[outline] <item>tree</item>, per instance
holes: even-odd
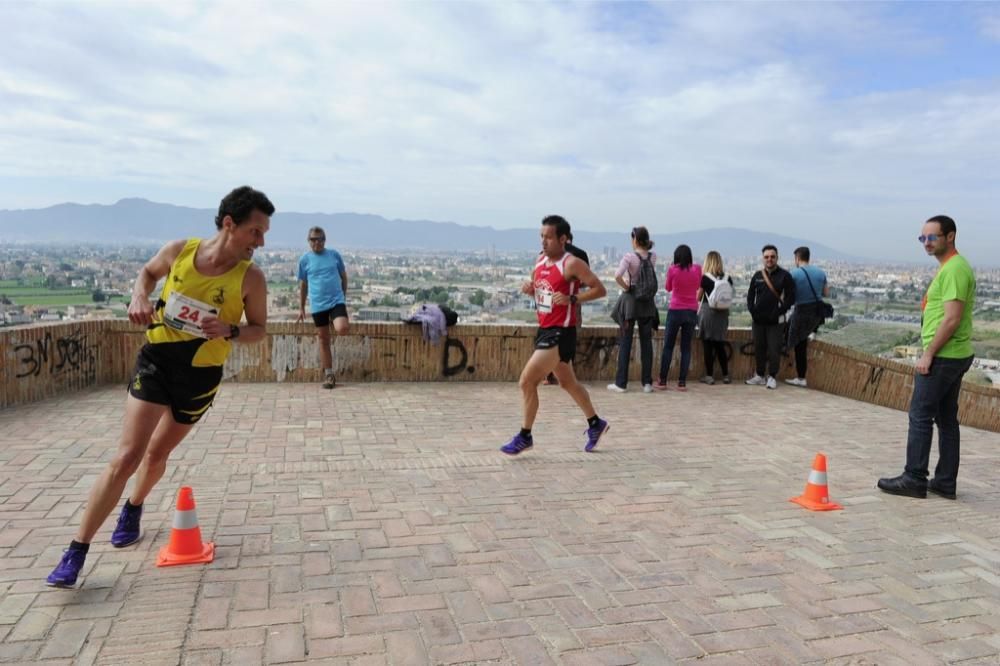
[[[106,294],[99,288],[92,291],[92,300],[97,303],[106,302],[104,301],[108,300]]]
[[[474,305],[482,307],[487,299],[488,295],[485,291],[481,289],[477,289],[473,295],[469,297],[469,302]]]

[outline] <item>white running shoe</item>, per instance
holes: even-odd
[[[765,385],[766,381],[764,377],[755,374],[754,376],[746,380],[745,383],[748,385],[754,385],[756,386]]]
[[[653,393],[654,389],[652,384],[646,384],[644,385],[643,386],[643,392],[646,393]]]
[[[768,376],[766,380],[766,388],[773,390],[777,388],[777,384],[776,379],[772,376]]]
[[[784,380],[788,384],[794,386],[806,388],[807,387],[807,383],[806,379],[802,378],[792,378]]]
[[[616,393],[625,393],[628,389],[620,387],[613,383],[608,385],[607,386],[607,390]]]

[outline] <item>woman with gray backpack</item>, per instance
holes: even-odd
[[[715,383],[714,374],[715,359],[718,360],[725,384],[732,383],[728,365],[728,352],[726,340],[729,323],[729,312],[733,301],[734,293],[732,278],[726,275],[722,258],[718,251],[709,251],[706,256],[703,266],[703,275],[698,293],[699,309],[699,336],[702,340],[705,365],[705,374],[700,381],[710,385]]]
[[[623,290],[611,316],[620,326],[618,364],[615,382],[608,385],[608,391],[624,393],[627,387],[634,328],[638,324],[640,341],[641,379],[644,392],[652,393],[652,366],[653,360],[652,331],[659,326],[659,315],[655,303],[655,296],[658,290],[658,283],[655,271],[656,254],[651,251],[654,244],[650,239],[648,230],[644,226],[634,227],[631,233],[633,251],[624,255],[616,272],[615,280]]]

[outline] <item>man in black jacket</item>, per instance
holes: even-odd
[[[752,318],[752,331],[756,362],[756,374],[745,382],[749,385],[763,385],[772,390],[777,388],[776,377],[779,371],[784,317],[795,301],[795,288],[794,281],[789,273],[778,265],[778,252],[776,246],[768,244],[762,247],[763,269],[755,273],[751,279],[747,295],[747,306]]]

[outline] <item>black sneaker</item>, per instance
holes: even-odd
[[[916,481],[904,475],[896,477],[879,479],[877,483],[877,487],[884,492],[891,494],[921,499],[926,498],[927,491],[927,487],[925,483]]]
[[[936,485],[934,479],[931,479],[928,484],[927,489],[928,491],[946,499],[953,500],[957,500],[957,495],[954,489],[950,492]]]

